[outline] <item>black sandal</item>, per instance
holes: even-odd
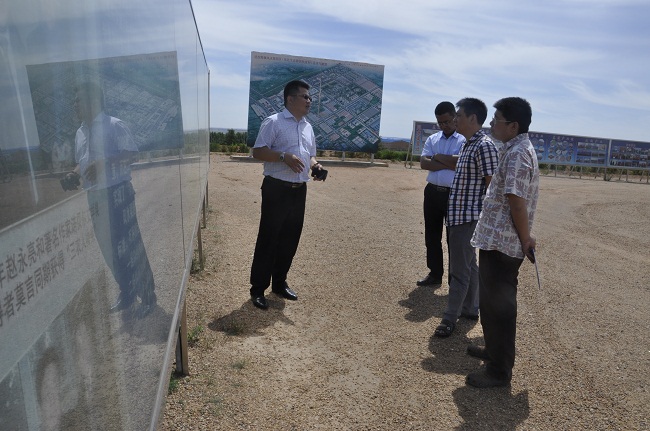
[[[436,329],[434,333],[435,336],[443,338],[449,337],[451,335],[455,328],[455,324],[447,319],[443,319],[440,324]]]

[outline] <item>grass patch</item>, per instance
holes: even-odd
[[[180,380],[182,377],[181,375],[175,372],[173,372],[170,377],[170,379],[168,387],[168,394],[171,394],[178,390]]]
[[[198,325],[189,331],[187,337],[189,346],[192,347],[196,346],[200,338],[200,335],[203,333],[204,329],[201,325]]]
[[[191,264],[190,273],[190,274],[194,275],[200,273],[202,270],[201,266],[201,262],[199,258],[198,252],[197,251],[193,257]]]

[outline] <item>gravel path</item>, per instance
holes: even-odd
[[[188,328],[199,334],[197,344],[189,350],[190,376],[182,379],[168,399],[159,430],[650,430],[650,185],[549,176],[542,178],[536,227],[542,289],[538,289],[533,265],[525,261],[520,274],[517,358],[511,387],[482,390],[465,386],[464,377],[482,363],[464,354],[467,344],[482,342],[481,324],[461,319],[450,339],[432,337],[446,303],[447,283],[438,288],[418,288],[414,282],[426,273],[422,212],[425,172],[398,164],[368,168],[331,165],[326,183],[309,183],[306,221],[301,243],[288,280],[301,299],[291,303],[269,293],[270,310],[256,310],[249,301],[248,278],[259,219],[261,164],[236,162],[223,155],[213,155],[211,164],[208,226],[202,233],[207,258],[205,271],[190,280],[187,294]]]

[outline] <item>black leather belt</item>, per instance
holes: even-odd
[[[440,186],[435,184],[429,183],[435,190],[443,192],[449,192],[450,190],[450,188],[448,187]]]
[[[301,187],[306,183],[302,182],[295,183],[282,180],[269,176],[267,176],[264,178],[271,182],[282,185],[282,186],[290,188],[299,188]]]

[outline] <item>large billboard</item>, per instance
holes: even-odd
[[[253,146],[263,120],[270,115],[280,112],[284,109],[283,91],[285,84],[292,80],[303,80],[311,86],[310,93],[312,99],[311,110],[307,117],[314,129],[318,149],[327,150],[374,153],[378,150],[383,82],[384,66],[364,63],[256,52],[251,53],[251,69],[248,123],[248,145]]]
[[[537,153],[539,163],[592,167],[607,167],[607,156],[609,143],[608,139],[555,134],[535,132],[530,132],[529,137],[534,146]]]
[[[650,170],[650,142],[643,142],[629,141],[548,133],[530,131],[529,137],[535,149],[539,163],[558,165],[604,168],[621,168]],[[412,155],[419,156],[428,137],[441,130],[436,122],[414,121],[411,140],[411,147]],[[483,130],[489,135],[491,129],[483,127]],[[502,144],[498,141],[494,141],[498,148]]]
[[[649,160],[650,156],[650,143],[646,142],[640,142],[617,140],[612,140],[611,143],[609,163],[613,167],[636,169],[650,169],[650,164]]]

